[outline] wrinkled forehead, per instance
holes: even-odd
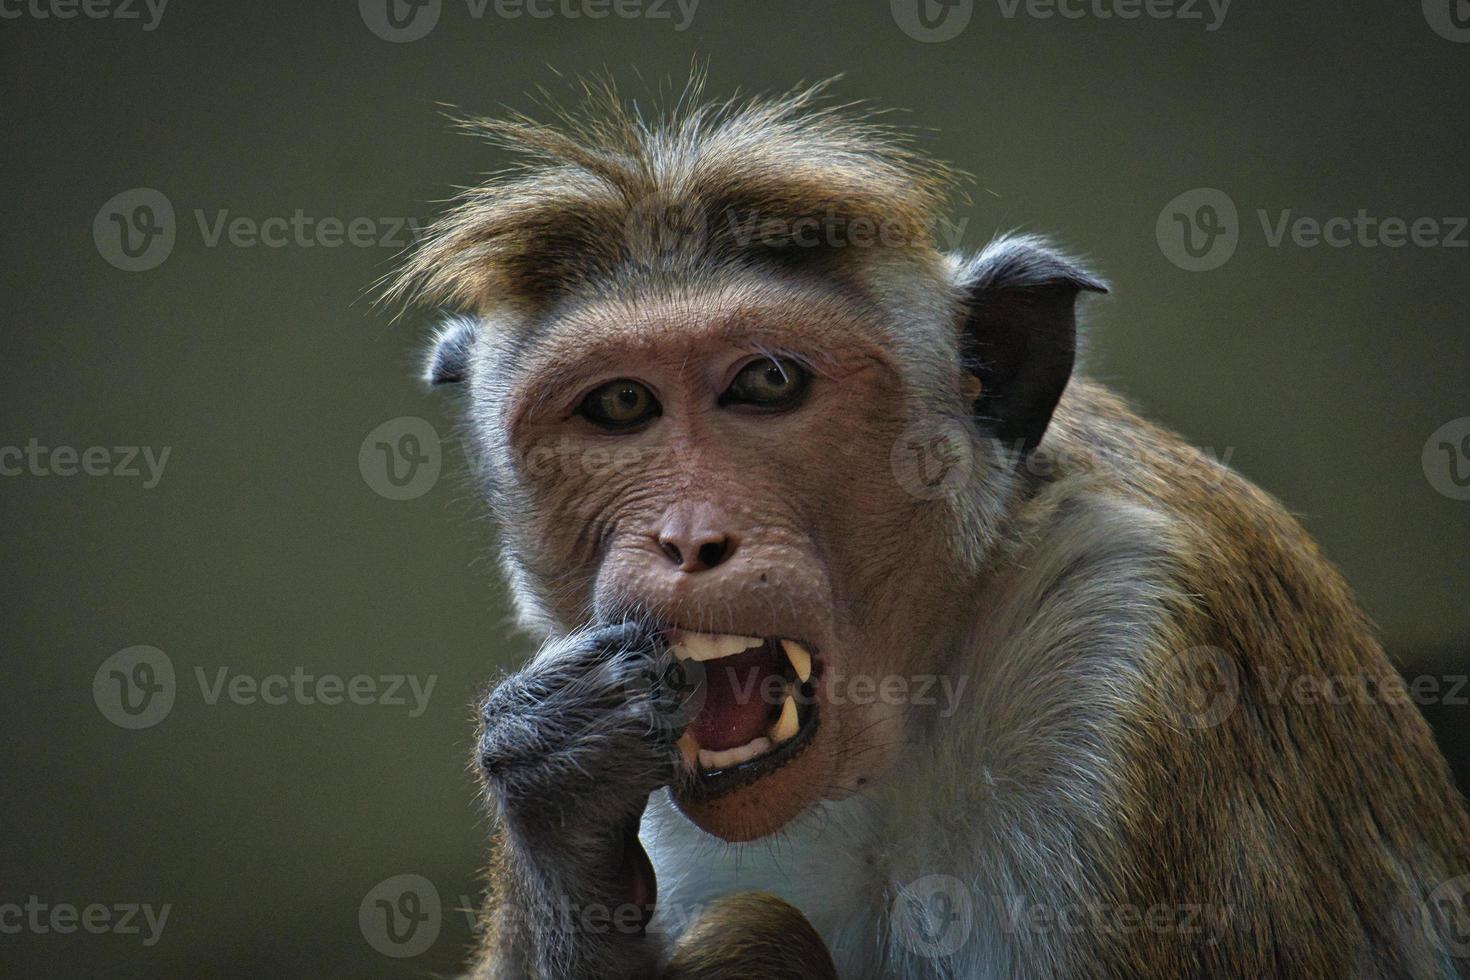
[[[612,363],[679,364],[737,349],[802,355],[818,366],[837,367],[846,360],[884,358],[891,349],[891,337],[881,308],[860,292],[820,281],[804,282],[769,279],[685,285],[584,299],[529,327],[518,341],[517,373],[525,386],[568,381],[597,374]]]

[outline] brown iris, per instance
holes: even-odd
[[[584,398],[579,408],[580,414],[599,426],[611,429],[628,429],[637,427],[660,413],[660,406],[650,390],[642,383],[629,379],[617,379],[599,386]]]
[[[809,375],[802,365],[790,358],[770,357],[747,364],[735,377],[722,399],[725,404],[743,404],[766,408],[780,408],[794,405],[806,391]]]

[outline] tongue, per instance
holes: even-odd
[[[732,656],[704,663],[704,699],[701,711],[690,725],[690,730],[701,748],[718,751],[742,746],[767,732],[774,707],[767,700],[771,692],[765,678],[780,675],[783,665],[781,658],[770,650],[768,643]]]

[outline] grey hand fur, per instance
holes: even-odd
[[[654,975],[659,950],[642,933],[651,909],[628,898],[629,862],[647,861],[635,839],[649,793],[673,779],[684,720],[678,708],[680,670],[656,634],[636,621],[581,630],[546,646],[526,668],[502,680],[483,705],[478,760],[503,833],[501,859],[513,867],[512,888],[499,907],[502,950],[496,977],[542,976],[618,978]]]

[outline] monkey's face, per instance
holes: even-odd
[[[887,766],[900,738],[907,705],[886,679],[904,676],[921,658],[917,637],[932,645],[942,593],[955,587],[941,543],[954,537],[943,511],[904,490],[891,462],[893,447],[912,410],[902,365],[860,304],[835,292],[777,289],[765,284],[587,304],[487,359],[512,369],[512,383],[474,385],[511,572],[534,611],[557,630],[633,614],[653,618],[685,667],[687,697],[676,707],[690,722],[681,746],[689,773],[673,789],[678,806],[701,827],[728,840],[745,840],[773,832],[815,801],[851,792]]]

